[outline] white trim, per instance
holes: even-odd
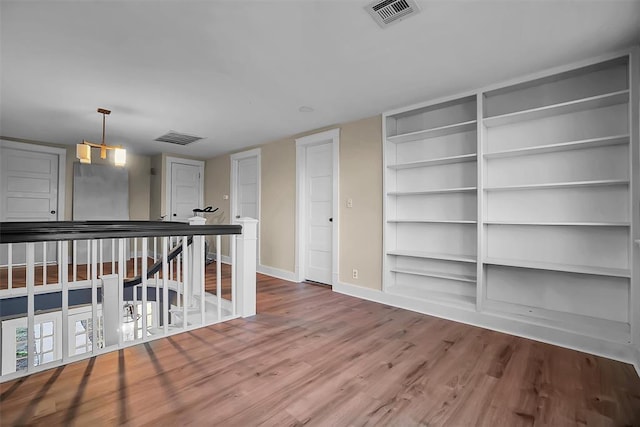
[[[231,166],[230,189],[230,220],[232,224],[235,223],[237,212],[235,201],[237,197],[237,187],[238,165],[239,160],[256,157],[257,161],[257,215],[259,217],[254,219],[258,220],[257,235],[257,255],[256,262],[259,266],[260,260],[260,240],[261,206],[261,148],[256,148],[254,149],[248,150],[236,153],[230,155]]]
[[[634,353],[634,359],[632,363],[635,368],[637,375],[640,376],[640,348],[635,348],[633,349]]]
[[[340,127],[296,139],[296,223],[295,228],[296,238],[295,261],[295,282],[301,282],[305,279],[304,262],[304,250],[306,246],[305,232],[306,216],[304,207],[306,199],[305,188],[306,162],[306,147],[316,145],[329,141],[332,145],[332,163],[333,201],[332,264],[332,277],[330,286],[339,282],[339,253],[340,221],[339,210],[340,206],[339,189],[339,153]]]
[[[292,282],[298,282],[296,278],[296,273],[289,271],[263,265],[258,265],[257,272],[272,277]]]
[[[67,151],[65,148],[53,147],[35,144],[4,140],[0,139],[0,148],[7,148],[33,152],[54,154],[58,156],[58,179],[57,202],[57,221],[65,221],[66,188],[66,157]]]
[[[521,337],[613,359],[627,363],[635,364],[637,370],[640,376],[640,352],[623,343],[612,342],[571,332],[523,322],[512,317],[476,312],[474,308],[469,310],[451,305],[440,304],[398,295],[391,294],[350,284],[340,282],[333,286],[333,291],[343,294],[424,314]]]
[[[164,221],[172,221],[171,202],[171,191],[172,179],[171,166],[175,163],[199,167],[199,181],[200,186],[199,203],[199,207],[204,207],[204,176],[205,162],[200,160],[185,159],[176,157],[167,156],[165,160],[165,213]]]

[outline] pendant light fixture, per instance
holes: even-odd
[[[76,146],[76,157],[79,159],[80,163],[91,164],[91,148],[100,148],[100,159],[107,159],[107,150],[114,150],[114,165],[120,167],[125,166],[126,162],[126,150],[121,147],[123,146],[110,146],[105,144],[105,127],[106,115],[110,115],[111,111],[103,108],[98,108],[97,112],[103,115],[102,138],[102,144],[96,144],[86,140]]]

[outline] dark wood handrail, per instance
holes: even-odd
[[[242,233],[242,225],[202,225],[192,226],[186,223],[178,222],[148,221],[54,221],[50,222],[0,222],[0,243],[14,243],[97,239],[145,237],[180,236],[209,235],[229,235]]]
[[[132,278],[124,279],[123,282],[123,288],[132,287],[138,285],[142,283],[142,274]],[[178,255],[182,253],[183,249],[182,244],[179,244],[171,250],[167,255],[167,263],[169,263],[175,259]],[[147,278],[151,278],[154,275],[159,272],[162,266],[162,259],[159,259],[148,269],[147,274]],[[186,245],[191,245],[193,241],[193,237],[189,237]]]

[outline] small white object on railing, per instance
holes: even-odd
[[[237,274],[237,293],[239,301],[239,314],[243,317],[248,317],[256,315],[256,265],[257,243],[257,230],[258,220],[251,218],[241,218],[234,221],[238,224],[242,226],[242,234],[237,237],[236,276]]]

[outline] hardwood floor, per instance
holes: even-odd
[[[265,425],[310,425],[333,426],[361,425],[426,426],[449,425],[516,426],[547,425],[640,426],[640,380],[630,365],[566,349],[419,314],[342,295],[320,286],[292,283],[259,275],[258,315],[249,319],[240,319],[144,344],[51,370],[0,385],[0,419],[2,425],[209,425],[240,426]]]

